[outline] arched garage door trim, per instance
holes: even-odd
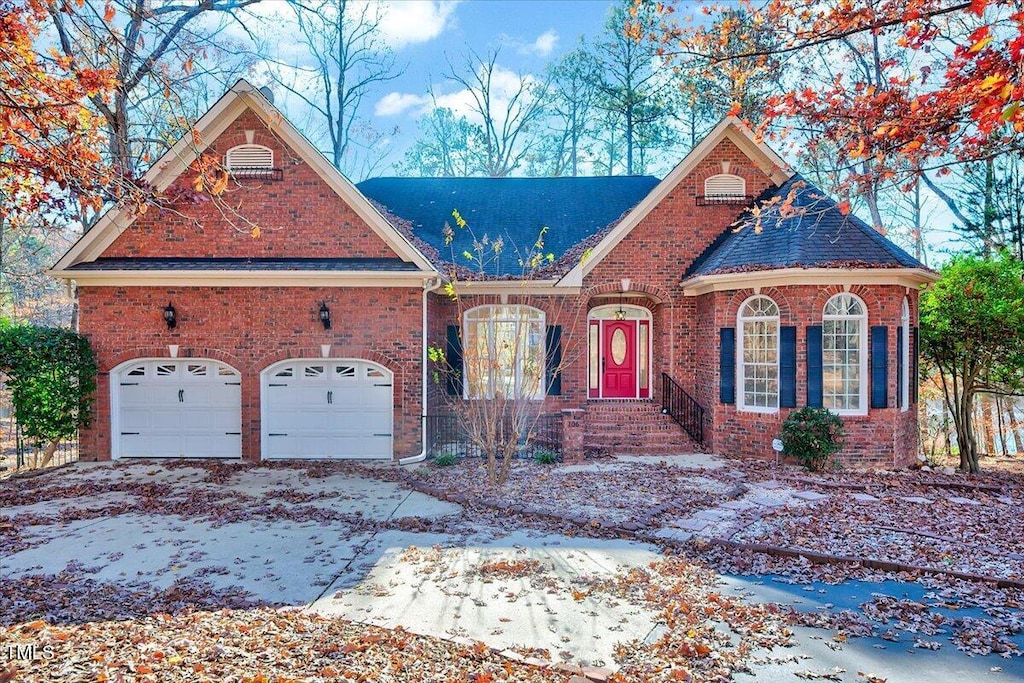
[[[241,373],[228,363],[208,358],[143,357],[125,361],[112,368],[109,374],[110,396],[111,458],[138,457],[241,458]]]
[[[263,459],[391,459],[393,452],[394,400],[394,373],[381,364],[362,358],[293,358],[274,363],[261,372],[261,453]]]

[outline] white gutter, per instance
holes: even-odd
[[[441,277],[429,280],[425,280],[423,284],[422,331],[422,387],[421,406],[421,442],[423,446],[420,454],[400,459],[399,465],[415,464],[424,461],[427,456],[428,441],[427,428],[427,399],[428,365],[428,353],[427,300],[428,294],[439,289],[442,283]]]

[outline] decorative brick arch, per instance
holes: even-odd
[[[118,366],[130,361],[138,359],[153,359],[166,360],[170,362],[193,359],[198,360],[212,360],[224,363],[244,374],[248,368],[246,363],[236,356],[217,349],[203,348],[182,348],[179,344],[179,356],[171,357],[168,353],[167,344],[158,346],[137,346],[120,352],[101,363],[99,369],[101,373],[109,373]]]
[[[859,285],[853,285],[848,288],[844,285],[831,285],[819,289],[814,299],[810,315],[810,323],[821,324],[823,317],[823,309],[828,300],[838,294],[849,293],[859,298],[864,304],[868,321],[879,316],[881,304],[873,289],[867,286]]]
[[[768,297],[774,301],[779,309],[780,319],[780,324],[794,324],[792,308],[789,297],[782,289],[775,287],[762,287],[756,295],[754,288],[749,288],[735,291],[729,301],[727,307],[727,318],[734,321],[738,318],[740,306],[751,297],[759,295]]]
[[[341,348],[336,344],[331,344],[331,355],[323,358],[320,347],[293,347],[285,349],[274,349],[255,359],[253,363],[254,368],[257,373],[278,362],[295,359],[309,360],[360,359],[374,362],[393,372],[397,376],[402,371],[402,367],[397,361],[378,351],[362,347],[345,347]]]
[[[657,307],[672,300],[671,293],[656,285],[639,282],[631,282],[629,292],[638,292],[644,294],[652,300],[645,306],[653,311]],[[586,309],[592,308],[594,304],[593,299],[606,294],[622,294],[621,280],[616,280],[592,285],[581,293],[581,300],[586,301]]]

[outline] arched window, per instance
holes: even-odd
[[[900,361],[902,369],[900,392],[900,403],[902,412],[909,410],[910,398],[910,389],[912,366],[910,361],[911,357],[910,340],[910,315],[908,302],[905,298],[902,303],[901,322],[901,357]]]
[[[762,412],[773,412],[779,408],[779,339],[780,319],[779,308],[773,300],[765,296],[756,296],[749,299],[740,307],[737,324],[739,341],[738,356],[738,379],[740,387],[738,409]]]
[[[865,414],[867,410],[867,321],[866,308],[859,298],[848,292],[831,297],[824,306],[822,328],[822,348],[823,406],[840,414]]]
[[[484,305],[465,311],[463,323],[464,351],[464,395],[468,398],[493,398],[500,396],[512,399],[541,399],[544,394],[543,387],[545,371],[545,314],[540,310],[526,305]]]
[[[745,179],[736,175],[724,173],[706,178],[704,185],[704,202],[722,202],[726,203],[744,200],[746,193]]]
[[[274,151],[264,146],[255,144],[243,144],[229,149],[225,156],[225,166],[232,175],[238,178],[270,178],[274,176]]]

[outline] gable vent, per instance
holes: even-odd
[[[704,186],[704,196],[697,196],[698,204],[717,204],[721,203],[732,204],[744,204],[753,198],[747,196],[745,179],[736,175],[723,173],[706,178]]]
[[[279,180],[283,178],[282,170],[274,167],[274,155],[271,149],[260,145],[252,144],[243,144],[235,147],[227,151],[225,162],[228,171],[236,178]]]

